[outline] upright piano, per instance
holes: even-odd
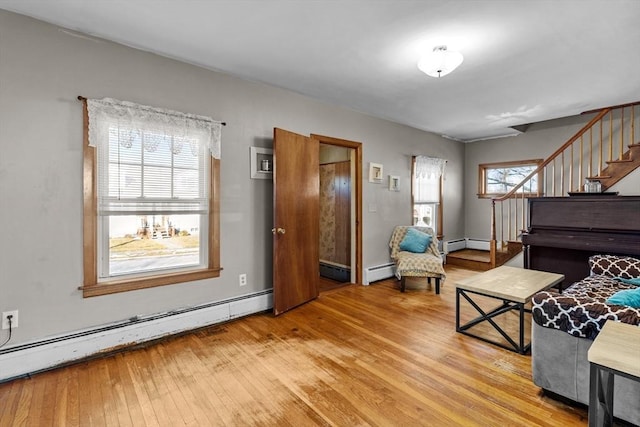
[[[640,196],[622,196],[602,194],[583,194],[567,197],[542,197],[529,199],[528,228],[522,237],[524,252],[524,267],[526,268],[565,274],[565,280],[560,286],[560,290],[589,275],[588,257],[594,254],[613,254],[640,257]]]

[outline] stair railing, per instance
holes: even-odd
[[[503,196],[492,198],[491,205],[491,237],[490,248],[492,268],[496,266],[497,252],[505,251],[508,243],[519,241],[523,231],[526,231],[528,215],[528,198],[541,196],[554,197],[566,196],[570,193],[585,191],[585,181],[599,182],[602,192],[621,178],[606,175],[610,165],[617,162],[631,162],[631,147],[636,146],[635,123],[640,121],[640,101],[583,113],[597,113],[588,123],[544,161],[532,172]]]

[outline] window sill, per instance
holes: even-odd
[[[110,281],[97,283],[80,287],[84,298],[149,288],[167,285],[219,277],[222,268],[201,270],[156,276],[132,279]]]

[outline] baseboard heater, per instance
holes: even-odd
[[[443,244],[443,249],[444,253],[448,253],[464,249],[466,248],[466,239],[456,239],[458,240],[445,241]]]
[[[341,282],[349,282],[351,279],[351,270],[349,266],[334,262],[324,260],[320,260],[320,276]]]
[[[463,239],[458,239],[444,242],[443,247],[444,253],[448,253],[456,251],[465,249],[486,250],[490,250],[490,242],[486,240],[482,240],[465,238]]]
[[[369,285],[370,283],[392,277],[395,275],[395,263],[386,263],[388,264],[383,264],[366,268],[365,271],[364,284]]]
[[[41,372],[98,354],[211,325],[271,309],[273,305],[273,290],[269,289],[259,292],[201,305],[143,317],[136,316],[128,320],[35,341],[0,350],[0,382],[3,382]]]
[[[488,251],[490,250],[490,242],[486,240],[471,239],[467,239],[466,248],[470,249]]]

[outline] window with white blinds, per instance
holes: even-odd
[[[424,226],[432,228],[437,235],[440,234],[441,213],[442,209],[441,200],[441,184],[446,160],[442,159],[425,156],[413,156],[412,179],[412,190],[413,210],[412,221],[413,225]]]
[[[213,264],[210,252],[219,250],[211,246],[211,224],[218,224],[210,218],[218,212],[212,212],[212,171],[220,152],[220,123],[209,118],[109,99],[87,100],[88,132],[88,145],[95,150],[96,190],[94,195],[96,215],[96,283],[102,283],[199,270],[211,269]]]

